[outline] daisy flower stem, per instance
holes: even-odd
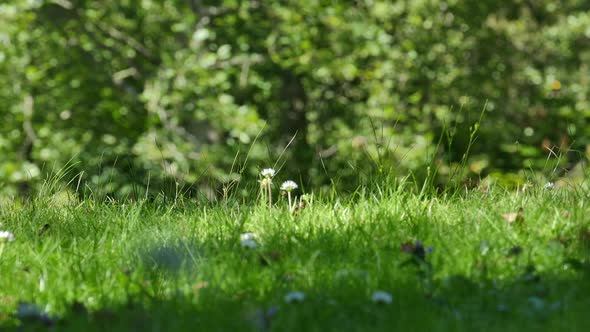
[[[268,183],[268,194],[269,208],[272,208],[272,192],[271,185],[272,184]]]
[[[293,212],[293,208],[294,206],[292,204],[291,193],[289,190],[287,193],[288,198],[289,210],[291,212]]]
[[[259,199],[262,201],[260,202],[265,202],[266,200],[266,187],[265,185],[261,183],[260,190]]]

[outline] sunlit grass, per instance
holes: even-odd
[[[261,330],[292,331],[325,330],[389,331],[402,329],[436,331],[459,330],[583,330],[589,325],[590,291],[590,219],[586,192],[538,186],[524,192],[477,191],[446,198],[421,198],[402,187],[385,190],[380,195],[359,193],[351,198],[315,199],[313,203],[291,214],[285,198],[280,198],[270,210],[266,201],[258,205],[232,205],[204,206],[188,200],[165,205],[147,202],[98,204],[94,201],[56,203],[44,198],[25,204],[4,204],[0,213],[0,230],[13,233],[16,240],[6,243],[0,260],[0,327],[9,328],[19,325],[35,331],[53,327],[59,330],[139,330],[144,331],[205,330]],[[22,316],[23,304],[32,304],[40,312]],[[522,218],[510,222],[504,215],[517,212],[522,207]],[[247,235],[256,245],[243,246],[243,234]],[[392,302],[373,299],[377,291],[381,300],[391,294]],[[416,249],[416,240],[424,244],[424,253]],[[289,294],[298,294],[296,300],[290,300]]]

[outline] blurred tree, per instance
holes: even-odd
[[[69,166],[69,175],[62,180],[81,193],[134,197],[144,195],[144,191],[194,195],[199,190],[221,192],[223,186],[239,178],[255,176],[258,168],[274,164],[292,138],[296,137],[278,164],[288,161],[280,174],[316,186],[334,181],[343,189],[353,189],[368,176],[390,168],[402,175],[411,170],[418,178],[426,176],[426,166],[437,166],[439,183],[489,175],[510,180],[523,167],[550,174],[555,166],[567,170],[586,156],[589,139],[590,4],[582,0],[566,0],[557,5],[551,0],[474,1],[440,0],[418,1],[305,1],[105,0],[6,0],[0,6],[0,111],[4,124],[0,129],[0,181],[4,192],[26,194],[45,177]],[[453,178],[453,169],[466,160],[469,173]],[[485,101],[488,105],[482,123],[476,128]],[[438,137],[445,137],[444,144],[437,148]],[[469,148],[469,159],[462,157]],[[475,129],[477,140],[471,145]]]

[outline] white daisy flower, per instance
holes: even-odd
[[[241,241],[254,240],[255,240],[256,236],[256,234],[248,232],[249,233],[244,233],[240,235],[240,237]]]
[[[305,298],[305,296],[303,292],[297,291],[292,291],[288,293],[287,293],[284,299],[286,300],[284,301],[288,303],[299,302],[303,302]]]
[[[10,232],[6,231],[0,231],[0,243],[5,242],[11,242],[15,240],[14,234]]]
[[[298,188],[298,185],[293,181],[290,180],[283,182],[281,186],[281,190],[289,192],[293,191],[293,190]]]
[[[554,183],[552,182],[547,182],[544,186],[545,189],[550,189],[554,188]]]
[[[392,295],[387,292],[383,291],[375,291],[372,295],[372,301],[376,303],[385,304],[389,304],[391,303],[393,299]]]
[[[261,171],[261,175],[266,178],[271,178],[275,176],[275,170],[271,168],[266,168]]]

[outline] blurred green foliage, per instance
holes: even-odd
[[[122,197],[169,191],[220,193],[232,181],[255,175],[259,168],[285,163],[280,177],[290,177],[308,186],[335,183],[343,189],[351,189],[384,169],[425,178],[428,166],[437,170],[437,183],[491,176],[514,184],[522,180],[521,168],[559,176],[587,158],[590,141],[590,2],[583,0],[509,0],[320,1],[204,0],[4,0],[0,7],[0,191],[11,194],[31,192],[49,174],[68,167],[69,173],[60,180],[82,193],[97,192]],[[454,177],[456,167],[464,162],[467,171]]]

